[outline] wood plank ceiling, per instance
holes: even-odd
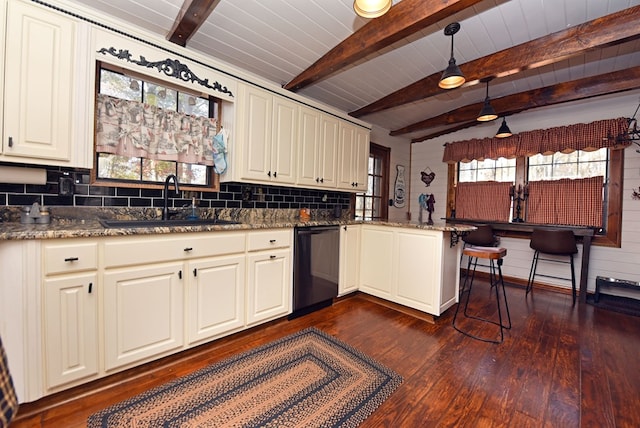
[[[370,20],[355,16],[351,0],[169,0],[74,0],[236,66],[284,87],[333,106],[363,120],[389,130],[390,134],[419,142],[456,130],[480,124],[474,120],[485,96],[485,79],[491,79],[489,93],[494,108],[500,116],[508,116],[532,108],[640,88],[640,0],[447,0],[436,2],[421,0],[396,0],[387,15]],[[468,81],[462,88],[446,91],[436,85],[449,58],[451,39],[443,34],[444,27],[453,20],[461,23],[461,31],[454,36],[454,55]],[[636,107],[629,106],[630,116]]]

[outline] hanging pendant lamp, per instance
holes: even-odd
[[[503,119],[502,123],[497,132],[495,136],[497,138],[504,138],[509,137],[513,135],[508,126],[506,122],[506,118],[504,116]]]
[[[498,116],[493,108],[490,103],[490,99],[488,93],[489,83],[490,79],[486,79],[486,95],[483,106],[477,118],[477,121],[485,122],[495,120]]]
[[[385,14],[391,8],[392,4],[392,0],[355,0],[353,6],[355,12],[360,16],[366,18],[376,18]]]
[[[444,34],[447,36],[451,36],[451,52],[449,62],[447,67],[444,71],[438,85],[441,89],[453,89],[458,87],[465,83],[465,77],[456,63],[453,52],[454,44],[453,37],[460,29],[460,23],[454,22],[447,25],[444,30]]]

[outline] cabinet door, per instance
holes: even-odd
[[[320,149],[319,154],[320,168],[317,172],[319,180],[319,185],[323,187],[337,187],[337,174],[338,166],[336,161],[337,157],[340,133],[340,121],[335,117],[323,114],[320,120]]]
[[[76,275],[67,275],[55,278],[49,278],[44,280],[44,326],[46,377],[46,385],[48,389],[97,374],[98,370],[98,324],[96,287],[97,283],[97,277],[95,273]]]
[[[54,160],[63,165],[71,161],[72,128],[74,84],[75,40],[76,25],[74,21],[57,13],[18,1],[9,1],[8,6],[8,14],[6,32],[6,55],[5,70],[5,84],[4,111],[3,152],[5,156],[13,156]]]
[[[392,263],[394,234],[392,228],[362,226],[361,233],[361,253],[360,276],[360,290],[385,299],[390,299],[392,291],[393,277],[393,268]]]
[[[219,257],[189,262],[187,272],[189,283],[187,290],[187,331],[189,344],[206,339],[210,339],[243,326],[245,322],[244,307],[245,272],[245,254],[235,256]]]
[[[297,183],[306,186],[316,186],[317,172],[319,165],[320,125],[320,113],[316,110],[301,106],[299,116],[300,114],[298,136],[298,166]]]
[[[249,254],[248,259],[249,267],[247,295],[247,324],[249,325],[288,314],[291,310],[292,271],[291,266],[291,248],[263,251]]]
[[[273,96],[268,92],[249,86],[243,86],[244,95],[239,102],[243,103],[243,113],[240,119],[243,133],[242,150],[243,161],[242,168],[242,179],[255,179],[267,182],[270,178],[272,118]]]
[[[370,133],[368,130],[358,127],[355,128],[354,149],[352,152],[353,161],[352,178],[354,184],[353,188],[360,192],[368,190],[368,167],[369,157],[370,137]]]
[[[358,290],[359,271],[360,259],[360,242],[361,228],[357,225],[350,225],[348,226],[343,226],[340,231],[340,268],[339,295],[344,295],[354,291]]]
[[[283,98],[275,96],[273,104],[273,129],[271,149],[271,180],[280,183],[287,183],[291,184],[295,183],[295,163],[297,152],[296,148],[297,144],[298,130],[298,106],[293,102]]]
[[[434,314],[438,313],[437,298],[440,291],[441,277],[441,253],[440,248],[442,241],[442,233],[433,234],[411,233],[400,231],[397,234],[395,256],[397,260],[397,281],[396,302],[417,309]]]
[[[355,127],[347,123],[340,123],[340,134],[339,155],[337,160],[338,164],[338,177],[337,186],[342,189],[349,190],[354,190],[354,169],[355,161],[354,156],[356,152],[354,145],[355,143]]]
[[[141,267],[134,267],[104,273],[104,305],[105,369],[109,370],[165,353],[183,346],[183,296],[182,263],[172,263]]]

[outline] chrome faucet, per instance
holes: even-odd
[[[180,192],[178,180],[175,174],[171,174],[166,177],[163,194],[164,196],[164,201],[162,215],[162,220],[169,220],[170,216],[175,214],[175,212],[171,212],[168,208],[168,194],[170,182],[173,181],[175,190],[175,194],[176,193]]]

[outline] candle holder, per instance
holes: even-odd
[[[509,194],[515,205],[515,218],[511,221],[520,223],[524,221],[522,217],[522,203],[525,202],[529,195],[528,186],[518,185],[517,190],[515,185],[510,187]]]

